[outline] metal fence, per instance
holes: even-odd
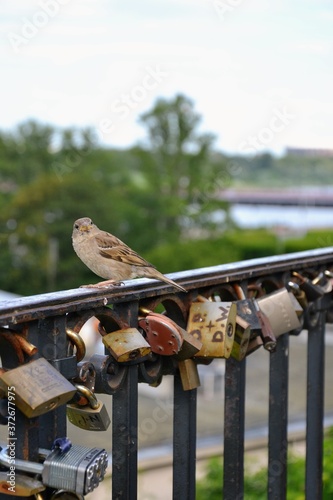
[[[214,297],[224,301],[238,301],[233,294],[233,284],[238,284],[247,295],[250,290],[261,288],[261,293],[268,294],[289,284],[295,272],[301,274],[307,282],[315,282],[320,293],[316,296],[307,295],[302,318],[308,331],[306,445],[306,498],[319,500],[322,496],[322,463],[323,445],[325,318],[331,319],[332,299],[330,272],[333,268],[333,247],[246,261],[172,274],[172,278],[187,289],[188,293],[175,293],[170,286],[152,280],[136,280],[108,290],[77,289],[17,299],[0,303],[0,344],[3,372],[44,356],[68,381],[78,380],[77,362],[82,356],[82,345],[73,339],[90,316],[98,318],[105,332],[114,332],[127,327],[137,328],[140,311],[161,309],[181,327],[185,329],[190,304],[196,301],[198,296]],[[173,439],[173,496],[174,500],[195,499],[196,465],[196,415],[197,389],[184,391],[175,357],[155,354],[125,362],[118,362],[109,354],[93,356],[91,361],[96,372],[95,391],[112,395],[112,499],[137,499],[138,451],[138,383],[155,384],[164,376],[174,376]],[[268,499],[286,499],[287,458],[288,440],[288,357],[289,333],[277,337],[276,349],[266,354],[270,357],[269,403]],[[244,436],[246,377],[246,356],[241,362],[230,356],[226,361],[225,384],[224,455],[223,499],[228,500],[242,499],[244,495]],[[30,418],[18,409],[15,414],[15,456],[20,468],[21,460],[41,465],[41,450],[50,450],[56,439],[66,436],[66,405],[61,405],[52,410]],[[48,487],[36,494],[41,498],[54,498],[56,488]],[[6,469],[2,462],[1,499],[6,497],[4,476]],[[30,380],[32,386],[37,388],[39,382],[37,377]],[[2,406],[2,423],[9,422]],[[14,389],[20,393],[19,378]]]

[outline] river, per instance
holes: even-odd
[[[235,204],[230,207],[230,215],[237,225],[243,228],[256,228],[261,227],[284,226],[288,228],[296,228],[302,230],[321,228],[333,228],[333,207],[315,207],[293,206],[250,205]]]

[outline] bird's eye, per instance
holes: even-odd
[[[74,229],[79,229],[79,225],[77,224],[76,223],[74,227],[76,228]]]

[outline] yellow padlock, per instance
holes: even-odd
[[[202,302],[195,302],[191,304],[187,326],[187,331],[199,340],[203,345],[200,351],[195,354],[196,357],[213,358],[230,358],[234,340],[235,332],[237,309],[236,304],[232,302],[212,302],[205,300]]]
[[[148,355],[151,351],[151,347],[141,334],[136,328],[127,328],[119,330],[107,334],[102,337],[103,344],[107,347],[113,357],[119,362],[126,362],[140,359]]]

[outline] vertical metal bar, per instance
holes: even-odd
[[[281,335],[277,340],[276,351],[270,354],[269,393],[269,434],[268,457],[268,500],[282,500],[286,498],[287,486],[287,463],[288,441],[287,436],[288,414],[288,379],[289,357],[289,334]]]
[[[128,372],[125,383],[119,391],[113,395],[113,416],[112,455],[112,500],[136,500],[137,496],[137,460],[138,418],[138,365],[133,365],[128,368]]]
[[[324,364],[325,344],[324,340],[325,332],[325,311],[318,313],[318,320],[314,325],[309,324],[308,335],[307,378],[307,413],[306,436],[306,480],[305,484],[307,500],[318,499],[322,498],[322,482],[323,460],[323,429],[324,407]]]
[[[49,360],[61,359],[67,357],[67,349],[68,341],[65,329],[66,327],[66,315],[56,317],[46,318],[38,322],[38,329],[32,332],[29,331],[29,338],[38,348],[39,355],[44,357]],[[57,437],[62,437],[67,435],[66,405],[64,405],[55,410],[47,413],[39,417],[39,446],[42,448],[51,449],[52,444]]]
[[[186,391],[183,390],[179,373],[174,376],[174,411],[173,434],[173,500],[195,500],[196,460],[196,422],[197,400],[197,389]]]
[[[223,496],[224,500],[235,500],[242,499],[244,495],[244,436],[245,414],[245,385],[246,359],[240,362],[236,361],[234,358],[230,358],[226,361],[225,384],[225,404],[224,427],[224,465]]]

